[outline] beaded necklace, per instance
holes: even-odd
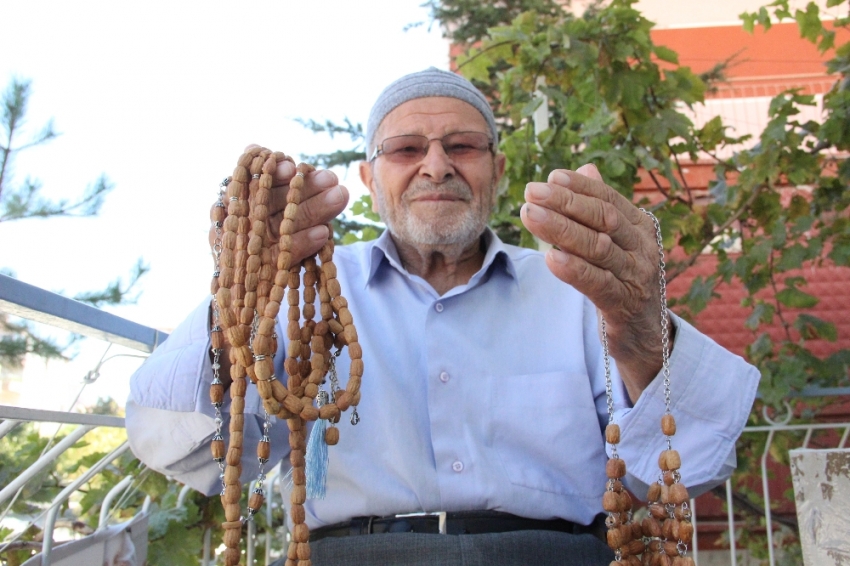
[[[334,425],[349,407],[354,407],[351,422],[357,425],[363,362],[352,315],[342,294],[333,260],[334,244],[330,225],[329,238],[316,257],[309,257],[298,263],[292,263],[292,236],[305,178],[315,168],[301,163],[288,188],[279,241],[273,243],[266,226],[274,172],[281,161],[295,162],[282,153],[255,146],[241,155],[232,176],[221,182],[218,200],[210,213],[216,236],[213,248],[215,267],[211,288],[212,302],[211,356],[214,375],[209,395],[216,412],[216,430],[212,444],[213,459],[219,464],[223,486],[225,566],[235,566],[240,561],[240,541],[243,523],[252,519],[264,502],[265,464],[269,461],[271,416],[286,420],[288,426],[293,487],[291,497],[292,540],[288,549],[287,566],[310,566],[309,534],[303,506],[307,497],[324,498],[324,473],[327,463],[327,445],[336,445],[340,431]],[[247,378],[256,385],[265,411],[262,436],[257,447],[259,474],[249,499],[247,520],[243,517],[239,503],[242,491],[240,480]],[[288,377],[286,386],[274,375],[273,356],[277,349],[275,321],[285,297],[288,306],[286,331],[289,342],[284,367]],[[230,344],[230,407],[229,446],[225,449],[223,426],[224,385],[218,374],[225,341]],[[347,345],[351,363],[346,389],[339,389],[334,360]],[[306,437],[307,421],[316,421],[308,448]],[[315,322],[315,297],[320,300],[320,321]],[[330,373],[330,392],[320,389]]]
[[[686,554],[695,529],[690,520],[689,496],[680,476],[681,459],[678,452],[672,449],[672,437],[676,431],[676,423],[670,409],[669,335],[664,254],[659,220],[648,211],[641,209],[653,221],[659,254],[659,280],[661,299],[662,354],[662,371],[664,378],[665,412],[661,419],[662,433],[666,436],[667,450],[662,451],[659,457],[659,480],[649,486],[647,497],[649,514],[639,523],[634,520],[631,497],[622,485],[622,479],[626,474],[626,465],[616,452],[620,439],[620,428],[614,421],[614,408],[607,334],[605,319],[601,320],[606,383],[606,392],[609,421],[605,431],[606,442],[611,445],[611,456],[606,465],[607,484],[602,503],[606,512],[607,542],[615,553],[615,559],[610,566],[694,566],[694,560]]]

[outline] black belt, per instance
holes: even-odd
[[[400,515],[381,517],[356,517],[350,520],[315,529],[310,532],[310,540],[314,541],[329,537],[341,537],[374,534],[397,533],[416,533],[447,534],[451,535],[497,533],[528,530],[538,530],[553,531],[575,534],[592,534],[598,537],[604,537],[604,516],[600,515],[588,526],[561,519],[543,520],[522,518],[511,514],[493,511],[460,512]]]

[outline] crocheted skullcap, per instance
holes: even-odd
[[[374,137],[382,121],[393,109],[410,100],[428,97],[452,97],[463,101],[475,107],[486,120],[493,140],[498,142],[498,133],[493,112],[485,96],[468,80],[455,73],[431,67],[425,70],[407,75],[395,81],[383,90],[371,110],[366,127],[366,140],[369,148],[373,147]]]

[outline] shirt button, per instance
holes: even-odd
[[[452,469],[456,472],[461,472],[464,468],[464,464],[460,461],[455,461],[452,465]]]
[[[442,372],[441,374],[440,372],[439,378],[441,381],[445,383],[449,381],[450,379],[450,377],[448,373],[446,372]]]
[[[444,307],[442,303],[436,303],[435,308],[436,311],[438,312],[442,312],[444,309]]]

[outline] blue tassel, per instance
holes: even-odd
[[[326,483],[328,463],[328,448],[325,438],[326,425],[327,421],[318,418],[311,431],[306,450],[306,495],[308,499],[324,499],[326,494]]]

